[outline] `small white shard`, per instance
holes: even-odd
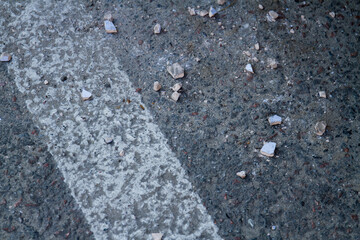
[[[329,15],[333,18],[335,18],[336,14],[334,12],[330,12]]]
[[[88,90],[87,92],[84,88],[81,93],[82,100],[85,101],[91,99],[92,95]]]
[[[104,23],[105,29],[107,33],[117,33],[116,27],[115,26],[111,21],[107,20],[105,20]]]
[[[208,15],[209,12],[206,10],[201,10],[199,13],[199,15],[202,17],[206,17],[204,16]]]
[[[184,68],[181,67],[179,63],[175,63],[172,65],[167,67],[167,70],[174,79],[176,79],[184,77]]]
[[[125,154],[126,153],[122,150],[119,154],[120,157],[123,157]]]
[[[278,66],[278,64],[276,60],[272,58],[270,58],[268,59],[268,63],[267,67],[270,67],[272,69],[276,69]]]
[[[10,54],[8,53],[2,53],[0,57],[0,61],[3,62],[9,62],[11,59],[12,58]]]
[[[176,83],[171,89],[175,92],[179,91],[181,89],[182,85],[181,83]]]
[[[176,102],[177,102],[181,94],[182,93],[177,92],[173,92],[175,93],[172,93],[171,98],[173,100]]]
[[[261,149],[261,154],[262,154],[269,157],[273,157],[274,155],[275,150],[276,146],[276,143],[272,142],[265,142],[262,148]]]
[[[326,97],[326,92],[324,91],[319,91],[319,96],[322,98],[326,98],[327,96]]]
[[[279,17],[278,13],[272,10],[270,10],[267,15],[267,17],[266,15],[268,21],[271,22],[275,22],[278,17]]]
[[[104,139],[105,143],[107,144],[111,144],[113,142],[113,138],[109,137],[108,137]]]
[[[196,15],[195,9],[193,8],[188,7],[189,14],[192,16]]]
[[[195,61],[200,62],[201,59],[197,57],[196,56]]]
[[[155,91],[159,91],[160,90],[162,86],[161,85],[157,80],[155,83],[154,81],[154,85],[153,88]]]
[[[106,20],[112,22],[114,21],[112,20],[114,20],[111,12],[106,12],[104,16],[104,20]]]
[[[49,83],[48,80],[44,80],[43,84],[44,83],[46,85],[50,84]]]
[[[262,10],[264,9],[264,6],[261,4],[259,4],[258,7],[261,11]]]
[[[154,240],[162,240],[163,234],[161,233],[153,233],[151,234],[153,239]]]
[[[321,122],[317,122],[315,126],[315,131],[316,135],[321,136],[325,133],[326,127],[327,125],[325,121],[319,121]]]
[[[294,34],[295,33],[294,29],[290,29],[290,33]]]
[[[160,34],[161,30],[161,26],[158,22],[154,27],[154,33],[156,34]]]
[[[241,171],[237,173],[236,174],[236,175],[243,179],[246,178],[246,172],[245,171]]]
[[[253,57],[252,60],[255,62],[259,62],[259,59],[257,57]]]
[[[226,2],[226,0],[217,0],[217,4],[220,5],[224,5]]]
[[[269,122],[271,126],[276,125],[278,125],[282,123],[282,119],[281,117],[277,115],[272,115],[274,116],[270,116],[268,119]]]
[[[251,65],[252,64],[247,64],[245,68],[246,71],[252,73],[254,73],[253,69]]]
[[[209,16],[210,18],[217,14],[216,8],[215,10],[211,5],[209,12]]]
[[[259,43],[256,43],[254,46],[255,50],[258,50],[256,51],[260,50],[260,46]]]
[[[243,54],[249,57],[251,57],[251,55],[250,51],[243,51]]]

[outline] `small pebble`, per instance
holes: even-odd
[[[226,0],[217,0],[217,4],[220,5],[224,5],[226,2]]]
[[[330,12],[329,15],[333,18],[335,18],[336,14],[334,12]]]
[[[85,101],[91,99],[92,95],[88,90],[87,92],[84,88],[81,93],[82,100]]]
[[[154,240],[162,240],[163,234],[161,233],[153,233],[151,234],[153,239]]]
[[[209,16],[210,18],[217,14],[216,8],[215,10],[211,5],[209,12]]]
[[[264,6],[261,4],[259,4],[258,7],[261,11],[262,10],[264,9]]]
[[[12,58],[10,54],[8,53],[2,53],[0,57],[0,61],[3,62],[9,62],[11,59]]]
[[[327,96],[326,97],[326,92],[324,91],[319,91],[319,96],[322,98],[326,98]]]
[[[120,157],[123,157],[125,154],[124,150],[123,152],[122,150],[119,154]]]
[[[114,20],[111,12],[106,12],[104,16],[104,20],[106,20],[112,22],[114,21],[112,20]]]
[[[105,143],[108,144],[109,144],[113,142],[113,139],[110,137],[108,137],[104,139]]]
[[[157,81],[153,83],[155,84],[154,85],[153,88],[156,92],[160,90],[162,88],[161,84]]]
[[[180,83],[176,83],[171,89],[175,92],[179,91],[182,87],[182,84]]]
[[[294,29],[290,29],[290,33],[294,34],[295,33]]]
[[[268,63],[267,67],[270,67],[272,69],[276,69],[278,66],[278,64],[276,60],[272,58],[270,58],[268,59]]]
[[[188,7],[188,10],[191,16],[197,15],[196,14],[195,9],[193,8]]]
[[[204,16],[208,15],[209,12],[205,10],[201,10],[199,14],[201,17],[206,17]]]
[[[251,57],[251,55],[250,51],[243,51],[243,54],[249,57]]]
[[[184,76],[184,68],[181,67],[179,63],[175,63],[172,65],[167,67],[167,70],[174,79],[183,78]]]
[[[261,149],[261,154],[262,154],[269,157],[273,157],[274,155],[275,150],[276,146],[276,143],[272,142],[266,142]]]
[[[117,33],[116,27],[115,26],[111,21],[107,20],[105,20],[104,23],[105,29],[107,34],[108,33]]]
[[[253,69],[251,65],[252,64],[247,64],[245,68],[246,71],[252,73],[254,73]]]
[[[267,17],[266,15],[268,21],[271,22],[275,22],[278,17],[279,17],[278,13],[274,12],[276,11],[270,10],[267,15]]]
[[[321,122],[317,122],[315,126],[315,131],[316,135],[321,136],[324,134],[326,129],[327,125],[325,121],[319,121]]]
[[[154,33],[156,34],[160,34],[161,30],[161,26],[158,22],[154,27]]]
[[[257,50],[257,52],[260,48],[259,42],[258,44],[257,42],[254,46],[255,50]]]
[[[176,102],[177,102],[181,94],[182,93],[175,92],[173,94],[172,92],[171,99],[174,100]]]
[[[236,174],[236,175],[243,179],[246,178],[246,172],[245,171],[241,171],[237,173]]]
[[[50,84],[49,83],[48,80],[44,80],[43,84],[44,83],[46,85]]]
[[[276,115],[272,116],[271,115],[268,119],[269,122],[271,126],[276,125],[278,125],[282,123],[282,118],[280,116]]]

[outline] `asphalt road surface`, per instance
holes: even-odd
[[[0,53],[7,52],[13,56],[10,62],[0,62],[0,239],[153,239],[153,233],[161,233],[164,239],[360,239],[359,217],[360,211],[360,143],[360,80],[359,53],[360,1],[227,1],[222,7],[213,0],[185,1],[40,0],[0,1]],[[185,68],[185,77],[174,80],[165,68],[177,62]],[[117,34],[105,33],[103,18],[108,10],[112,13]],[[220,10],[213,18],[189,15],[188,6],[196,11],[208,10],[212,6]],[[259,152],[264,143],[269,141],[277,143],[273,158]],[[171,99],[172,86],[181,82],[180,97],[177,103]],[[267,118],[276,114],[282,117],[281,125],[271,126]],[[315,124],[320,121],[326,122],[325,133],[316,135]],[[91,93],[91,99],[84,101],[81,94],[85,90]],[[160,34],[153,34],[153,28],[158,22],[162,28]],[[163,86],[159,92],[152,90],[155,80]],[[271,9],[279,15],[275,20],[268,15]],[[246,64],[251,64],[254,73],[245,70]],[[235,174],[245,170],[244,180]],[[325,98],[318,94],[325,91]]]

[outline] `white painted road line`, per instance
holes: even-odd
[[[185,172],[169,147],[165,138],[153,120],[149,111],[140,109],[141,99],[134,89],[125,73],[121,71],[118,62],[106,40],[103,29],[95,27],[96,23],[87,12],[81,1],[73,0],[64,1],[46,0],[33,0],[22,4],[20,15],[12,14],[11,31],[4,29],[3,41],[14,44],[17,48],[9,67],[19,89],[27,98],[27,106],[47,138],[49,149],[91,227],[96,239],[151,239],[151,233],[158,232],[164,233],[165,239],[221,239],[217,234],[217,228],[201,203],[199,196],[193,192],[191,183],[187,179]],[[82,102],[80,94],[83,88],[92,93],[94,99]],[[105,144],[104,139],[108,137],[113,137],[113,144]],[[93,24],[93,31],[83,31],[84,27]],[[13,1],[2,2],[5,7]],[[123,99],[130,99],[131,103],[123,102]],[[44,80],[49,80],[49,85],[43,84]],[[122,157],[118,156],[121,151],[126,154]]]

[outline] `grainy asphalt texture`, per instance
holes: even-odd
[[[91,33],[96,28],[103,28],[102,21],[105,12],[112,11],[119,32],[115,35],[104,35],[133,84],[134,90],[140,93],[146,108],[150,110],[212,218],[218,227],[220,237],[227,239],[360,239],[359,215],[360,211],[360,146],[359,142],[360,80],[359,53],[360,1],[239,1],[213,18],[188,15],[187,7],[193,7],[207,10],[215,1],[163,1],[84,1],[94,20],[78,30]],[[37,129],[26,110],[21,96],[12,82],[13,76],[7,74],[7,63],[1,63],[1,101],[0,118],[1,134],[0,233],[1,239],[33,239],[65,238],[70,231],[72,238],[92,238],[88,226],[63,182],[54,162],[43,144],[41,130]],[[166,65],[179,61],[187,73],[183,79],[173,80],[166,70]],[[277,142],[275,158],[262,157],[259,153],[264,141]],[[177,82],[183,83],[182,94],[177,104],[170,100],[171,86]],[[322,120],[328,125],[323,137],[314,133],[315,123]],[[266,119],[273,114],[283,117],[282,125],[270,126]],[[267,22],[266,15],[270,9],[280,14],[275,22]],[[159,94],[152,90],[153,81],[159,81],[164,87]],[[278,61],[278,68],[272,70],[267,66],[269,58]],[[158,35],[153,34],[153,26],[159,22],[164,30]],[[250,74],[243,71],[247,63],[251,63],[256,73]],[[248,172],[246,179],[240,179],[235,173],[241,170]],[[327,99],[320,98],[318,91],[326,91]],[[1,47],[8,52],[12,49],[3,42]],[[254,50],[255,42],[260,44],[260,50]],[[264,6],[264,11],[258,8],[259,2]],[[243,51],[249,51],[251,56],[247,56]]]

